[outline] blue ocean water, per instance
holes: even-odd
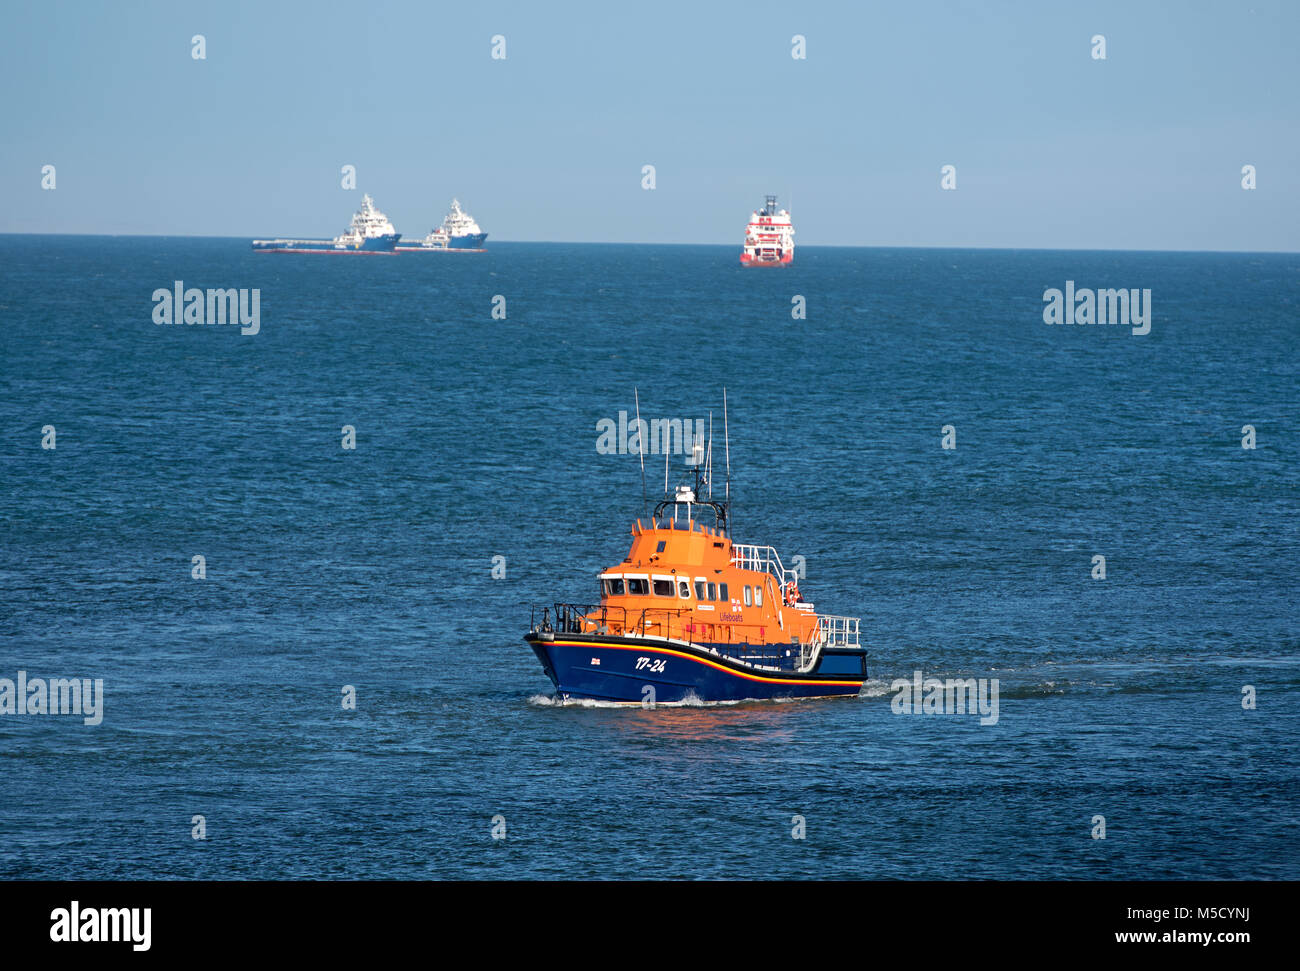
[[[1300,677],[1298,403],[1300,256],[801,248],[789,270],[741,270],[734,247],[493,244],[487,254],[348,258],[252,254],[246,239],[0,237],[0,676],[103,678],[103,724],[70,716],[0,715],[0,875],[10,878],[1300,878]],[[807,558],[804,591],[824,612],[861,614],[872,680],[857,700],[637,709],[554,705],[550,684],[522,640],[531,602],[594,598],[596,572],[621,560],[642,501],[637,457],[598,452],[596,423],[641,404],[643,417],[720,419],[727,387],[736,538]],[[1151,288],[1152,330],[1044,325],[1042,291],[1070,280],[1082,287]],[[260,288],[260,331],[152,323],[152,291],[189,286]],[[999,678],[1000,719],[893,713],[891,683],[920,669],[926,676]],[[652,494],[662,485],[662,456],[648,470]],[[342,709],[342,685],[356,687],[356,711]],[[806,298],[807,320],[791,319],[793,296]],[[205,556],[207,579],[190,578],[194,555]],[[356,450],[341,448],[342,426],[355,426]],[[954,426],[957,448],[940,448],[942,426]],[[1094,555],[1106,556],[1106,579],[1091,579]],[[42,449],[43,426],[56,427],[56,449]]]

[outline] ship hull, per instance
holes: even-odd
[[[740,262],[742,266],[754,267],[780,267],[792,264],[793,258],[793,252],[789,251],[779,258],[762,258],[750,256],[749,254],[742,254],[740,258]]]
[[[390,234],[382,236],[366,238],[358,244],[344,244],[331,240],[253,240],[253,250],[260,252],[295,253],[338,253],[355,254],[395,253],[400,234]]]
[[[413,243],[409,241],[397,247],[397,252],[431,252],[444,253],[448,252],[477,253],[486,252],[483,243],[487,237],[486,233],[453,238],[444,245],[419,241]]]
[[[865,658],[861,651],[825,651],[816,670],[808,674],[754,668],[702,646],[600,635],[531,633],[525,637],[562,698],[643,704],[673,702],[697,698],[702,701],[732,701],[857,696],[866,678]]]
[[[448,240],[448,250],[481,250],[488,234],[486,233],[480,233],[454,237]]]

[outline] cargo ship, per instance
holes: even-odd
[[[271,240],[253,240],[252,245],[254,250],[262,252],[345,253],[394,253],[400,236],[386,216],[376,209],[370,196],[364,194],[361,209],[354,214],[349,230],[331,240],[279,239]]]
[[[426,237],[419,241],[408,240],[396,248],[402,252],[485,252],[483,245],[488,234],[481,231],[480,227],[468,214],[463,211],[457,199],[452,199],[451,208],[440,227],[431,231]]]
[[[776,196],[767,195],[762,210],[754,211],[746,228],[746,233],[740,261],[743,266],[784,266],[792,263],[794,251],[794,231],[788,211],[776,209]]]
[[[635,521],[628,556],[597,575],[599,603],[558,602],[534,607],[527,641],[561,699],[640,704],[699,700],[705,702],[857,696],[867,677],[866,654],[859,641],[859,618],[818,613],[799,591],[797,572],[784,567],[774,547],[733,542],[729,527],[730,484],[720,501],[712,496],[712,434],[708,446],[694,444],[685,480],[656,505],[648,522]]]

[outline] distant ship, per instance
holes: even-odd
[[[351,253],[394,253],[400,236],[386,216],[374,207],[371,197],[367,194],[363,196],[361,210],[354,214],[349,230],[331,240],[276,239],[272,240],[254,240],[252,244],[254,250],[266,252]]]
[[[483,246],[488,234],[481,231],[479,225],[466,213],[462,210],[458,201],[453,198],[450,210],[444,220],[442,226],[431,231],[423,240],[409,242],[396,248],[402,252],[453,251],[470,252],[484,252]]]
[[[746,228],[746,234],[740,261],[743,266],[783,266],[792,263],[794,250],[794,231],[788,211],[776,209],[776,196],[767,195],[762,210],[753,212],[751,219]]]

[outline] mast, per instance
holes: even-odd
[[[688,446],[684,430],[681,439],[682,450],[688,452],[678,486],[673,487],[671,451],[665,448],[665,472],[664,497],[654,506],[652,522],[658,524],[660,520],[677,522],[679,505],[686,505],[685,518],[687,523],[693,523],[697,507],[705,507],[715,515],[714,535],[725,535],[729,529],[729,503],[713,498],[713,413],[710,412],[707,440],[703,429],[692,435]],[[727,424],[725,393],[724,388],[724,432]],[[728,443],[728,469],[729,465],[729,447]]]

